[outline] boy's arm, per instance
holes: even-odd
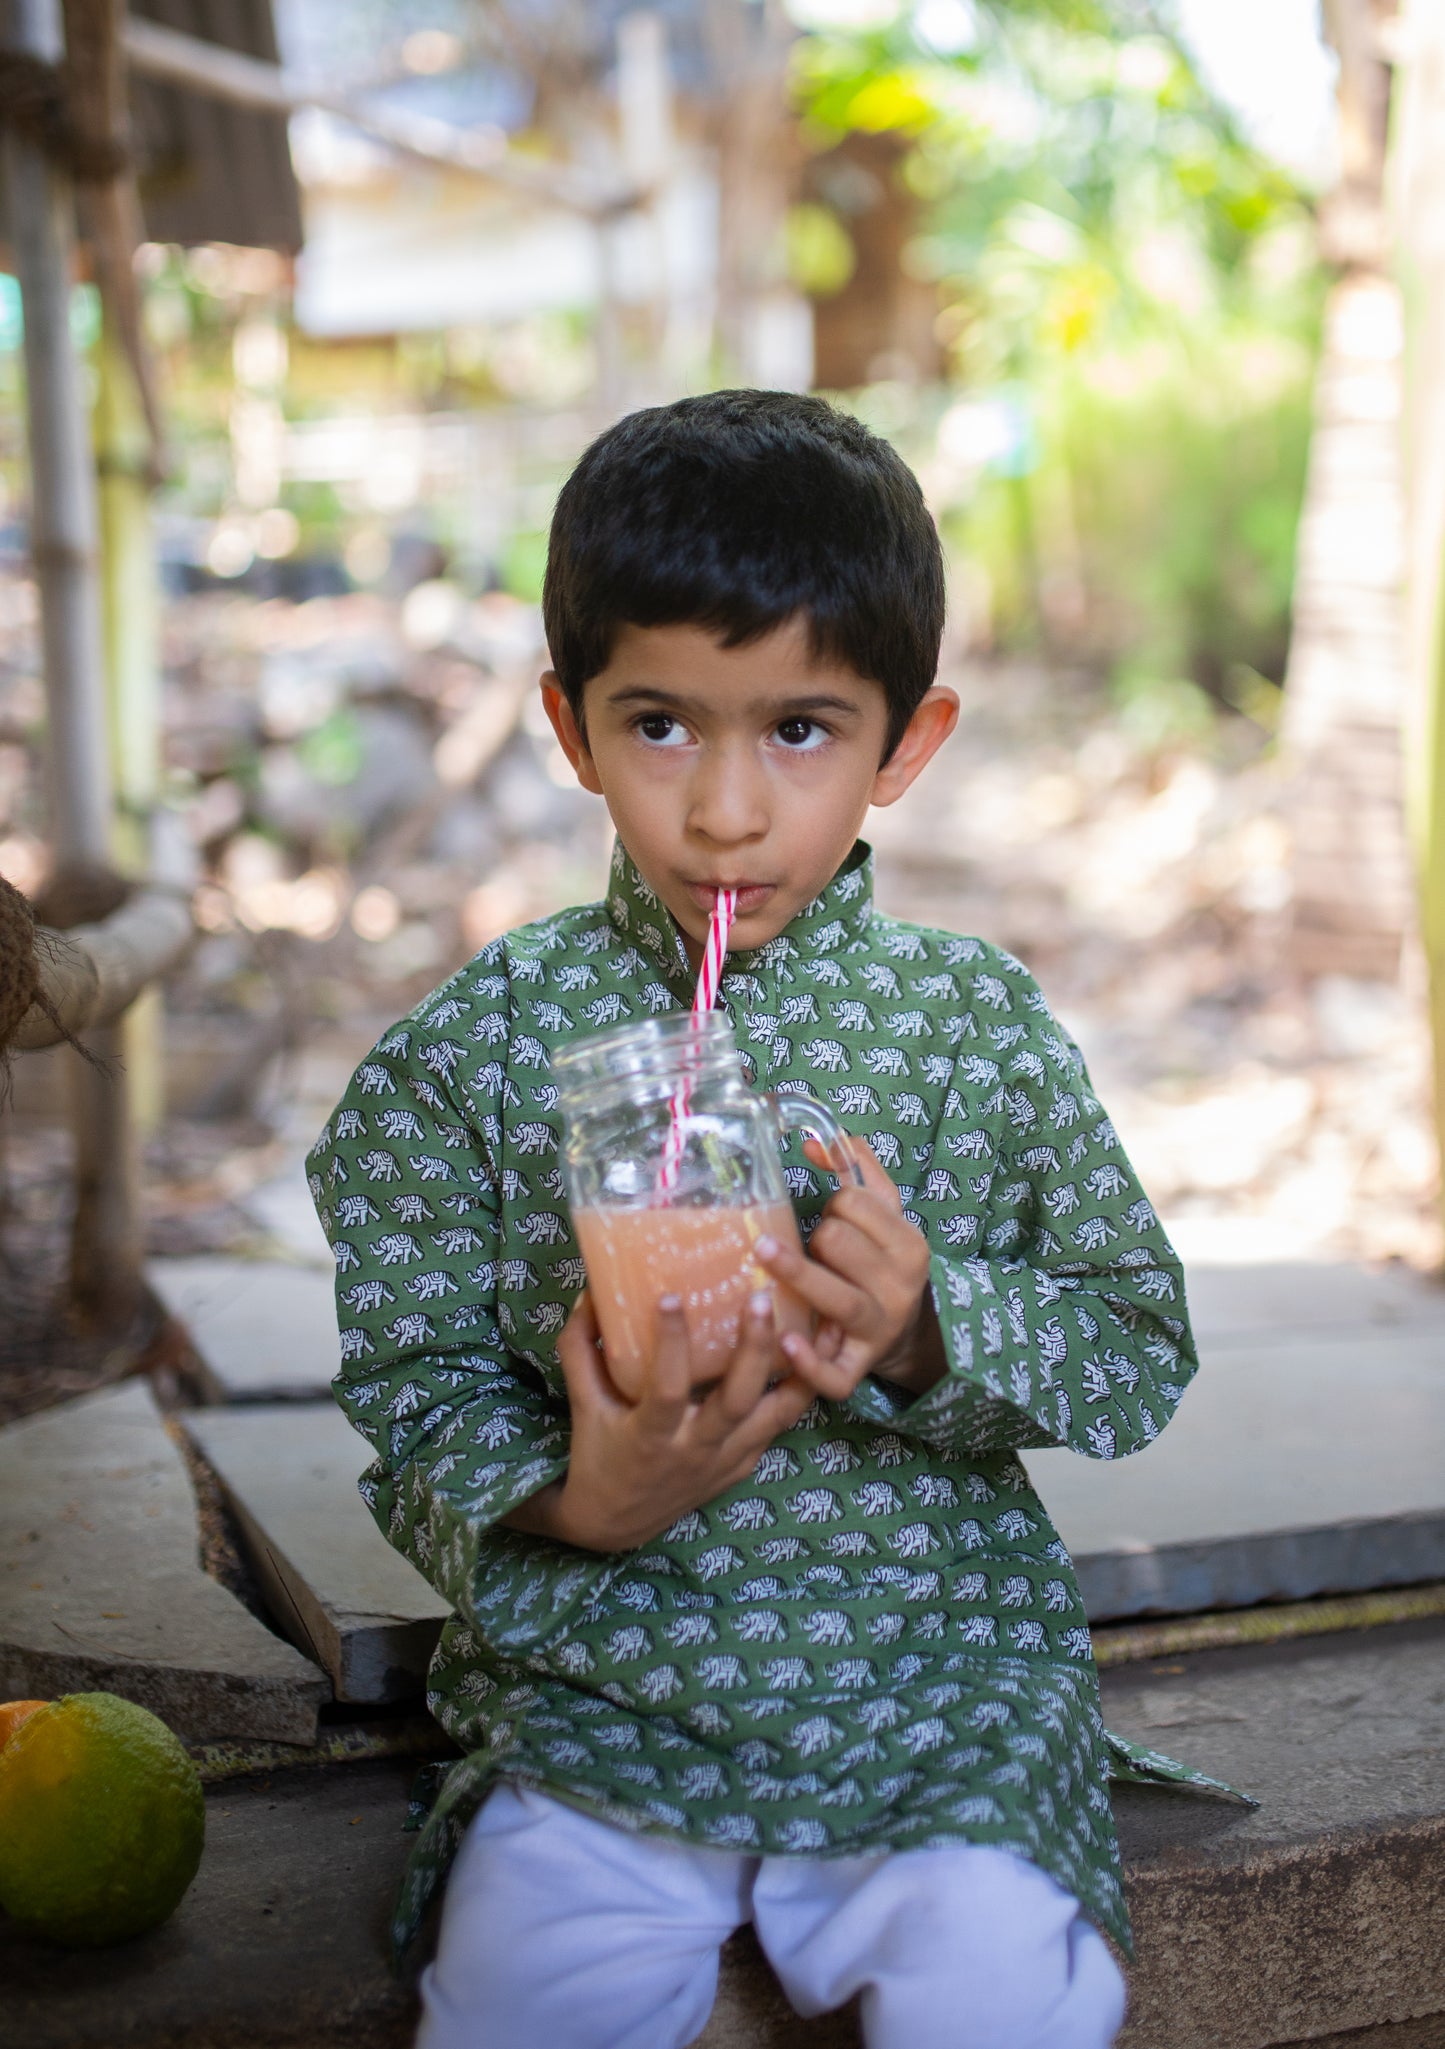
[[[915,1193],[915,1216],[930,1245],[929,1299],[942,1349],[942,1374],[913,1400],[867,1378],[849,1400],[853,1409],[946,1451],[973,1455],[1056,1443],[1101,1459],[1122,1456],[1149,1442],[1168,1419],[1197,1367],[1177,1259],[1090,1085],[1079,1051],[1049,1015],[1040,992],[1016,962],[992,954],[989,967],[1006,966],[1008,979],[992,973],[983,1052],[961,1053],[933,1159],[939,1164]],[[952,1196],[960,1186],[983,1191],[981,1207],[967,1210]]]
[[[361,1492],[384,1534],[458,1610],[494,1643],[522,1647],[564,1622],[610,1562],[500,1525],[503,1517],[566,1471],[570,1440],[566,1406],[549,1392],[540,1374],[509,1352],[499,1322],[497,1178],[484,1123],[494,1111],[465,1088],[441,1027],[408,1020],[387,1036],[359,1069],[307,1161],[311,1190],[335,1257],[342,1366],[332,1386],[339,1404],[378,1455],[361,1482]]]

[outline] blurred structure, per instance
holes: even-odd
[[[130,969],[120,996],[99,1018],[70,1074],[76,1191],[70,1262],[71,1307],[91,1322],[127,1328],[140,1305],[142,1249],[136,1129],[139,1090],[158,1097],[157,1007],[141,993],[175,961],[190,918],[146,917],[144,890],[127,925],[129,881],[152,867],[151,824],[160,775],[158,646],[155,639],[154,562],[146,499],[161,463],[161,428],[133,268],[141,223],[122,43],[125,8],[114,0],[14,0],[0,45],[10,86],[3,132],[3,196],[23,306],[31,493],[31,549],[39,592],[45,690],[51,870],[43,915],[61,926],[93,926],[99,959],[113,924]],[[78,229],[102,295],[99,425],[106,484],[98,495],[89,421],[70,318]],[[282,137],[268,137],[276,188],[294,193]],[[264,40],[271,28],[264,4],[243,27]],[[207,226],[234,225],[241,217],[233,204]]]
[[[1445,199],[1445,21],[1431,0],[1326,0],[1325,19],[1339,58],[1341,184],[1321,211],[1321,249],[1342,272],[1329,300],[1297,576],[1284,734],[1296,761],[1294,955],[1305,972],[1385,976],[1398,969],[1404,944],[1422,939],[1433,1026],[1436,1124],[1445,1151],[1445,678],[1442,668],[1442,598],[1445,594]],[[1414,844],[1413,877],[1405,827],[1407,812]]]
[[[1402,425],[1404,326],[1384,199],[1392,78],[1388,29],[1396,20],[1395,0],[1325,0],[1324,23],[1339,57],[1340,183],[1320,208],[1321,251],[1338,273],[1327,304],[1307,486],[1299,540],[1283,736],[1295,768],[1291,815],[1295,834],[1293,956],[1303,972],[1388,978],[1399,970],[1402,945],[1414,922],[1413,887],[1404,829],[1402,731],[1406,702],[1404,599],[1406,551]]]
[[[399,44],[437,72],[401,77],[366,101],[373,107],[436,105],[501,137],[522,130],[576,168],[582,200],[569,206],[544,193],[489,191],[443,170],[425,179],[324,112],[309,114],[297,129],[297,159],[307,196],[308,246],[297,277],[296,319],[307,334],[342,337],[481,328],[596,306],[597,402],[604,416],[718,379],[806,388],[814,372],[807,306],[782,269],[781,219],[791,199],[797,166],[786,102],[786,49],[792,33],[777,1],[677,0],[649,10],[620,1],[544,10],[508,2],[470,13],[466,39],[437,32],[425,50]],[[303,69],[323,25],[314,5],[292,4],[288,18]]]
[[[302,242],[301,212],[284,115],[255,108],[218,105],[215,100],[130,70],[128,81],[131,133],[140,203],[147,240],[187,247],[214,242],[295,254]],[[221,10],[203,0],[130,0],[129,17],[205,39],[215,47],[275,64],[277,47],[271,0],[234,0]]]
[[[1399,325],[1379,248],[1380,204],[1326,207],[1327,280],[1309,191],[1249,141],[1176,40],[1125,0],[1023,9],[1012,0],[771,1],[276,0],[274,38],[252,0],[229,11],[231,47],[215,40],[212,8],[143,0],[125,29],[144,241],[133,266],[172,465],[154,509],[164,608],[139,533],[154,447],[132,367],[86,284],[70,306],[80,370],[95,388],[106,688],[163,694],[164,760],[151,709],[115,726],[116,847],[157,799],[191,842],[199,945],[167,989],[166,1117],[148,1153],[151,1246],[195,1251],[254,1244],[251,1198],[360,1044],[499,930],[596,892],[607,822],[575,789],[535,699],[545,533],[557,484],[589,436],[619,409],[734,380],[821,386],[895,441],[921,477],[952,562],[949,674],[965,694],[968,729],[909,809],[878,824],[889,910],[985,931],[1028,958],[1085,1037],[1170,1223],[1253,1227],[1370,1256],[1434,1257],[1418,1011],[1398,973],[1410,899],[1400,820],[1399,489],[1393,461]],[[33,784],[42,749],[22,476],[0,414],[0,738],[0,871],[39,889],[53,850]],[[41,1052],[19,1070],[11,1170],[42,1186],[57,1059]],[[0,277],[0,392],[18,392],[14,296]],[[1312,428],[1315,440],[1291,655],[1292,575]],[[1334,285],[1325,372],[1314,379],[1326,283]]]
[[[939,297],[937,282],[910,269],[910,245],[920,229],[920,202],[900,176],[906,148],[899,137],[887,134],[849,134],[832,147],[810,157],[803,169],[803,196],[823,202],[847,227],[852,249],[851,267],[842,282],[816,299],[813,310],[816,383],[829,390],[851,390],[890,380],[933,384],[944,372],[944,352],[938,329]]]

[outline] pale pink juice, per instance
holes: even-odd
[[[751,1294],[764,1287],[772,1294],[777,1334],[811,1331],[812,1313],[796,1295],[773,1280],[752,1254],[752,1245],[763,1235],[801,1246],[792,1206],[783,1201],[753,1205],[581,1207],[573,1215],[610,1374],[623,1394],[636,1396],[654,1344],[658,1298],[669,1293],[681,1295],[689,1333],[694,1381],[714,1380],[725,1370],[737,1341],[741,1317]]]

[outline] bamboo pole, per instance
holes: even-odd
[[[74,259],[74,197],[70,180],[32,138],[9,125],[1,138],[16,270],[22,295],[31,489],[31,550],[40,600],[47,713],[47,775],[52,846],[58,868],[107,863],[111,855],[112,816],[97,563],[98,521],[87,408],[69,323]],[[75,1142],[76,1207],[72,1226],[70,1303],[78,1321],[124,1329],[140,1300],[141,1251],[137,1164],[125,1091],[116,1079],[123,1045],[118,1027],[110,1024],[90,1040],[101,1068],[72,1056],[70,1063],[71,1116]],[[64,56],[60,16],[55,0],[12,0],[1,33],[9,51],[54,65]]]
[[[109,729],[117,805],[115,844],[118,863],[125,874],[142,875],[150,868],[152,819],[159,793],[161,701],[159,648],[160,624],[150,486],[151,431],[113,310],[106,306],[97,361],[97,395],[93,420],[99,493],[101,605],[109,704]],[[163,998],[159,983],[147,982],[119,1021],[124,1051],[123,1081],[138,1138],[157,1130],[164,1117]]]
[[[27,416],[31,474],[30,545],[40,600],[48,730],[47,773],[52,838],[58,863],[105,863],[110,857],[111,816],[100,618],[96,584],[97,511],[88,432],[88,413],[69,325],[75,257],[74,206],[70,181],[29,137],[7,126],[3,146],[15,264],[23,301]],[[18,53],[56,62],[61,54],[57,9],[43,0],[12,0],[9,47]]]
[[[160,889],[141,889],[107,919],[57,933],[41,930],[37,958],[40,991],[47,1007],[32,1003],[15,1032],[10,1049],[27,1052],[53,1046],[68,1032],[75,1035],[114,1023],[126,1013],[141,992],[180,961],[194,937],[187,895]]]

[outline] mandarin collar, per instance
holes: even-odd
[[[790,960],[840,954],[861,936],[871,919],[873,903],[873,858],[871,846],[860,838],[826,887],[777,935],[757,948],[728,953],[726,976],[783,970]],[[619,839],[614,845],[605,910],[617,932],[660,970],[669,988],[679,993],[680,1001],[690,1000],[696,979],[678,925],[640,873]]]

